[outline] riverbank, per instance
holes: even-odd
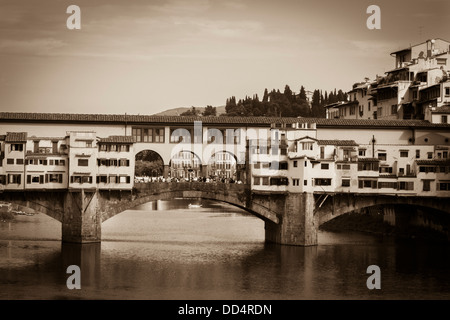
[[[374,214],[349,213],[335,218],[323,224],[320,228],[321,230],[333,232],[341,232],[352,231],[361,232],[383,236],[393,236],[399,239],[415,239],[435,242],[450,243],[450,242],[446,235],[438,231],[423,227],[413,225],[393,226],[384,221],[383,220],[383,215],[374,213]]]

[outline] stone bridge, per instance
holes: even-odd
[[[79,243],[96,242],[101,241],[101,223],[121,212],[147,202],[158,200],[168,200],[176,198],[199,198],[220,201],[242,208],[265,221],[265,241],[282,244],[307,246],[317,244],[317,232],[320,225],[345,213],[357,211],[376,206],[383,206],[387,221],[395,223],[395,211],[390,208],[396,205],[404,205],[428,208],[441,212],[443,216],[450,217],[450,199],[445,198],[356,194],[326,194],[271,192],[252,191],[248,185],[239,184],[191,182],[175,183],[139,183],[131,190],[104,190],[92,189],[49,191],[6,191],[0,194],[0,201],[12,203],[16,205],[29,208],[53,217],[62,223],[62,241]]]

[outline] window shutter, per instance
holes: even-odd
[[[45,183],[48,183],[49,181],[49,174],[45,174]]]
[[[31,175],[27,175],[27,184],[31,184]]]

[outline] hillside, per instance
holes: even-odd
[[[160,116],[177,116],[184,112],[185,112],[191,109],[191,107],[181,107],[179,108],[175,108],[169,109],[155,114],[153,115]],[[217,112],[217,116],[222,115],[220,114],[226,113],[225,108],[225,106],[218,106],[220,107],[216,107]],[[205,108],[203,107],[197,107],[195,108],[201,112],[203,112]]]

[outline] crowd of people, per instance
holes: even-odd
[[[207,177],[190,177],[186,178],[170,177],[164,178],[163,176],[155,177],[149,177],[146,176],[142,177],[135,177],[135,183],[141,183],[164,182],[193,182],[216,183],[233,183],[242,184],[242,181],[231,178],[213,176]]]

